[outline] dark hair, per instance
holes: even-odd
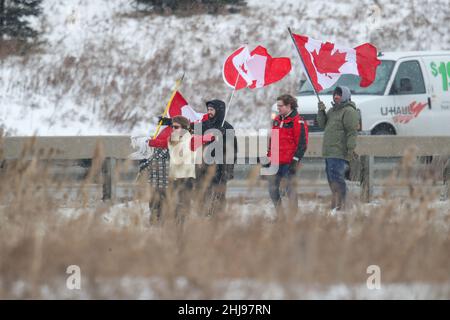
[[[282,101],[284,105],[289,105],[293,108],[291,109],[296,109],[298,108],[297,99],[292,96],[288,94],[283,94],[277,98],[277,101]]]
[[[172,118],[172,124],[175,123],[176,123],[180,124],[183,129],[189,130],[190,126],[190,122],[189,121],[186,117],[182,116],[176,116]]]

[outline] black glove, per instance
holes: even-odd
[[[293,159],[291,163],[290,164],[289,169],[289,173],[293,175],[295,175],[296,174],[299,162],[298,160]]]
[[[169,126],[172,125],[172,119],[170,118],[159,116],[158,119],[158,123],[161,123],[161,125],[165,125]]]

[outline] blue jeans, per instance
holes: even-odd
[[[345,171],[347,170],[348,164],[346,160],[335,158],[325,158],[327,179],[332,193],[332,202],[331,207],[334,208],[342,209],[345,204],[346,195],[347,191],[345,179]]]
[[[281,204],[280,185],[282,179],[285,178],[287,183],[286,190],[290,204],[290,208],[295,210],[298,209],[298,202],[297,191],[295,187],[295,174],[290,173],[289,170],[290,164],[280,164],[276,174],[269,177],[269,193],[272,201],[278,212],[281,208]]]

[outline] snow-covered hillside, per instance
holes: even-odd
[[[247,8],[239,14],[225,15],[198,15],[183,17],[138,14],[129,0],[43,0],[44,16],[32,22],[42,33],[43,44],[37,53],[2,58],[0,69],[0,127],[9,135],[38,135],[149,134],[166,103],[175,80],[185,71],[186,77],[181,90],[191,105],[199,111],[203,110],[205,101],[214,98],[228,100],[232,91],[222,81],[221,66],[227,55],[244,43],[252,47],[263,44],[273,56],[286,56],[292,59],[293,71],[281,81],[264,89],[238,91],[228,116],[234,127],[259,128],[267,126],[270,106],[281,92],[295,93],[300,73],[298,58],[287,31],[289,25],[295,32],[352,46],[368,41],[375,43],[380,50],[450,50],[450,6],[449,0],[415,0],[406,2],[398,0],[343,0],[337,1],[313,0],[309,1],[249,0]]]

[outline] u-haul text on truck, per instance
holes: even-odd
[[[360,77],[350,74],[343,74],[333,86],[320,92],[320,99],[325,102],[327,108],[331,107],[332,93],[336,86],[347,86],[352,92],[352,99],[361,113],[362,133],[376,135],[429,136],[450,136],[450,51],[437,51],[433,52],[388,52],[380,53],[378,58],[381,62],[377,69],[376,78],[369,87],[360,87]],[[317,98],[309,80],[303,80],[297,97],[298,99],[300,113],[308,123],[311,132],[321,132],[316,120],[317,114]]]

